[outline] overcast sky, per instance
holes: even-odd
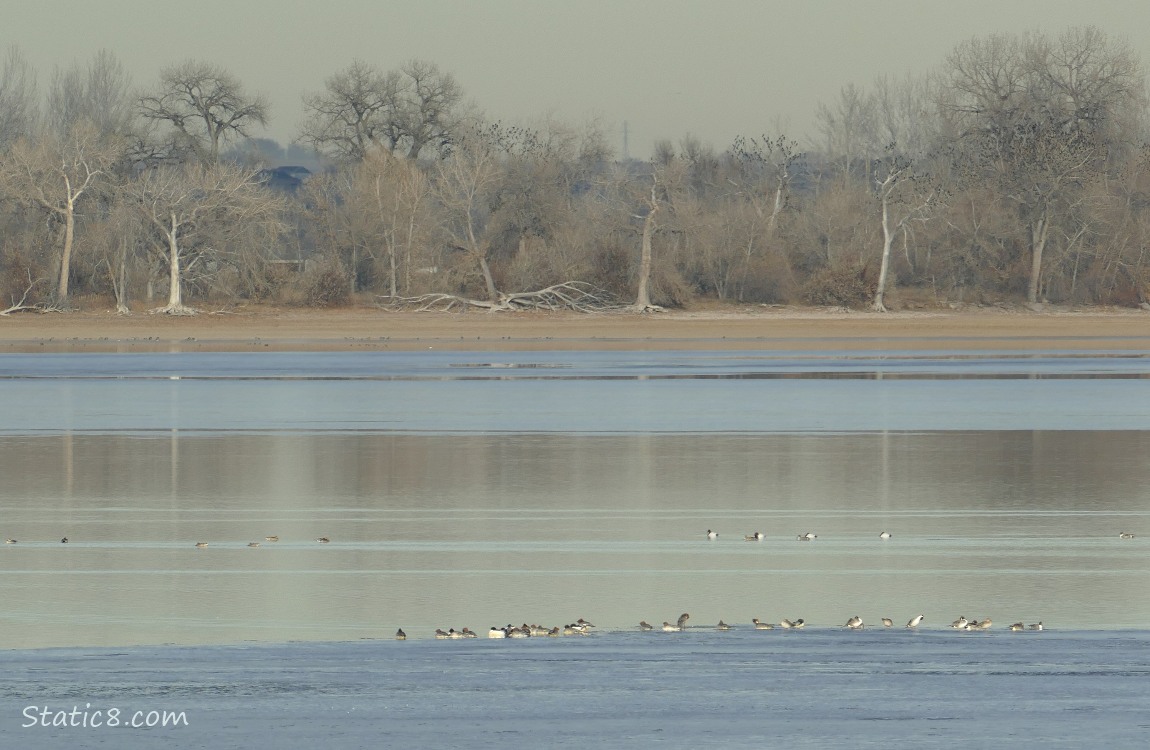
[[[629,123],[631,156],[647,158],[654,140],[694,134],[721,151],[737,136],[784,133],[803,140],[813,133],[813,114],[818,101],[830,102],[846,83],[868,84],[882,74],[899,76],[936,67],[959,41],[996,32],[1038,29],[1054,33],[1076,25],[1093,25],[1130,42],[1145,64],[1150,64],[1150,0],[579,0],[575,2],[395,0],[44,0],[9,4],[0,27],[0,46],[18,45],[47,85],[54,67],[87,62],[100,48],[114,51],[141,87],[155,84],[161,68],[191,58],[214,61],[238,76],[249,90],[269,96],[273,119],[264,135],[286,143],[294,137],[302,117],[301,94],[322,90],[324,79],[358,57],[388,70],[418,56],[454,74],[469,96],[490,118],[522,123],[550,114],[573,123],[596,118],[620,151],[624,121]]]

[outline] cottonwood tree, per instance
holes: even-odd
[[[1126,163],[1104,191],[1096,189],[1099,195],[1087,204],[1094,209],[1091,214],[1099,226],[1091,227],[1094,241],[1082,248],[1085,243],[1079,243],[1080,253],[1075,255],[1070,285],[1070,297],[1091,301],[1104,301],[1137,306],[1150,311],[1150,145],[1146,145]]]
[[[85,68],[77,63],[66,69],[55,71],[48,93],[45,119],[49,128],[59,135],[67,135],[79,122],[88,122],[100,135],[119,138],[128,137],[135,131],[136,99],[130,77],[114,54],[103,49],[95,55]]]
[[[756,253],[773,251],[779,261],[784,254],[778,246],[779,221],[791,198],[794,175],[805,154],[798,150],[798,142],[783,135],[772,138],[764,135],[759,138],[737,137],[728,151],[731,170],[725,179],[735,190],[729,194],[733,202],[750,207],[750,211],[739,211],[745,225],[739,287],[745,290]]]
[[[160,83],[156,91],[139,98],[140,114],[147,120],[170,125],[177,137],[179,144],[190,152],[203,164],[218,163],[222,144],[228,138],[250,136],[252,127],[266,125],[268,120],[268,105],[264,97],[246,94],[240,80],[221,67],[207,62],[188,60],[162,71]]]
[[[330,76],[325,83],[326,91],[320,94],[306,95],[303,100],[304,108],[309,117],[302,127],[298,139],[326,155],[342,160],[357,161],[363,159],[371,149],[382,146],[386,139],[388,115],[397,105],[399,81],[398,76],[385,74],[372,65],[356,59],[349,67]]]
[[[475,306],[491,310],[512,310],[524,308],[598,310],[615,305],[609,296],[590,284],[577,280],[559,281],[541,289],[507,291],[500,289],[492,265],[493,256],[497,248],[510,245],[500,242],[511,236],[517,238],[510,246],[523,248],[524,233],[538,230],[540,204],[529,194],[515,188],[516,181],[533,170],[526,165],[548,151],[541,144],[535,131],[493,123],[469,128],[444,159],[436,163],[432,179],[435,208],[441,219],[440,231],[448,250],[465,259],[469,269],[456,286],[464,289],[477,278],[483,290],[480,299],[444,292],[394,300],[387,306],[411,309],[450,309],[457,307]]]
[[[54,302],[57,306],[66,308],[69,303],[69,285],[76,231],[76,222],[80,201],[90,196],[98,182],[123,153],[123,143],[115,138],[104,137],[87,121],[75,125],[63,136],[43,132],[37,140],[21,139],[14,144],[0,166],[0,178],[7,193],[17,200],[34,204],[60,223],[62,231],[57,280]]]
[[[571,215],[572,176],[568,171],[578,159],[576,136],[570,129],[558,127],[552,122],[544,122],[540,128],[499,128],[498,141],[502,168],[498,184],[492,196],[490,230],[493,256],[502,263],[504,278],[509,285],[527,288],[571,278],[567,272],[570,267],[565,264],[555,269],[553,252],[566,219]]]
[[[321,264],[321,271],[315,272],[327,277],[333,282],[337,275],[342,276],[347,286],[346,294],[340,294],[335,288],[325,297],[338,301],[345,299],[359,290],[359,252],[369,242],[362,238],[369,233],[360,227],[371,209],[361,209],[368,199],[359,197],[365,192],[356,189],[356,169],[345,166],[313,175],[303,184],[299,204],[299,234],[304,245],[313,249],[313,257]]]
[[[921,164],[933,160],[937,155],[940,139],[940,122],[936,113],[937,103],[937,79],[932,76],[908,76],[897,80],[886,75],[875,78],[868,96],[871,101],[871,128],[878,144],[897,144],[899,152]],[[890,152],[890,145],[885,145],[883,150]]]
[[[426,147],[442,151],[452,145],[455,130],[458,126],[459,108],[463,95],[462,89],[451,74],[442,72],[436,64],[421,60],[411,60],[399,69],[404,81],[402,89],[403,101],[389,135],[389,142],[393,144],[392,148],[405,148],[408,158],[415,159]]]
[[[265,234],[265,239],[270,242],[280,229],[282,198],[258,184],[256,171],[223,164],[155,167],[147,171],[130,185],[129,192],[154,241],[155,252],[162,258],[168,272],[169,290],[168,303],[154,311],[175,315],[193,315],[196,310],[184,304],[183,289],[185,277],[202,268],[208,272],[222,264],[237,265],[234,256],[244,252],[259,252],[259,248],[243,247],[243,235],[255,231]]]
[[[665,230],[670,228],[674,220],[679,219],[679,204],[689,205],[685,187],[689,182],[688,163],[676,156],[664,154],[662,159],[653,162],[644,182],[632,186],[633,194],[641,206],[640,212],[632,216],[643,221],[640,237],[640,249],[635,301],[629,309],[639,313],[663,311],[663,307],[652,303],[651,289],[655,267],[654,242],[656,234],[661,227]]]
[[[13,46],[9,48],[0,69],[0,152],[19,138],[32,136],[36,131],[39,118],[39,105],[35,72],[17,47]]]
[[[633,310],[641,313],[661,310],[662,308],[652,305],[650,295],[650,283],[653,252],[652,243],[658,215],[663,206],[662,190],[659,181],[658,171],[652,175],[650,190],[646,202],[646,212],[643,218],[643,227],[641,235],[640,261],[638,270],[637,289]]]
[[[134,275],[133,271],[140,265],[137,261],[142,257],[146,258],[147,250],[144,241],[148,233],[139,220],[137,208],[124,191],[116,190],[109,200],[105,217],[90,233],[99,235],[93,238],[93,253],[96,257],[94,264],[96,272],[101,274],[112,291],[117,313],[121,315],[130,315],[129,296],[130,282]]]
[[[830,162],[845,186],[854,181],[869,182],[869,169],[882,147],[876,133],[876,100],[861,87],[851,83],[842,88],[836,101],[829,104],[820,102],[816,110],[816,127],[820,137],[818,144],[821,152]]]
[[[738,166],[738,178],[745,195],[759,216],[765,219],[765,234],[770,237],[775,234],[780,216],[788,201],[795,165],[805,156],[798,148],[798,143],[782,134],[772,140],[765,135],[758,139],[740,136],[735,139],[730,151]]]
[[[417,243],[425,234],[429,222],[430,182],[423,170],[409,161],[391,161],[390,166],[390,190],[383,189],[383,180],[376,181],[374,193],[379,214],[386,229],[384,234],[389,265],[389,292],[392,299],[398,298],[400,276],[399,267],[403,269],[403,288],[405,295],[410,293],[413,262],[418,248]]]
[[[355,161],[362,160],[371,149],[380,148],[415,159],[428,148],[441,153],[453,142],[461,120],[462,89],[451,74],[443,72],[433,63],[421,60],[411,60],[397,69],[385,73],[369,63],[357,60],[327,79],[324,92],[305,96],[303,102],[308,116],[300,131],[299,140],[334,158]]]
[[[956,166],[970,179],[992,183],[1001,195],[1015,205],[1027,231],[1030,248],[1027,300],[1037,304],[1041,289],[1044,257],[1051,231],[1087,182],[1105,173],[1107,158],[1123,148],[1124,126],[1138,119],[1145,108],[1144,80],[1139,61],[1128,45],[1113,41],[1096,28],[1074,28],[1055,39],[1036,33],[1019,36],[1001,34],[971,40],[958,46],[947,60],[942,103],[955,141]]]
[[[434,185],[438,201],[442,208],[445,221],[445,230],[452,246],[463,252],[474,262],[480,273],[488,303],[498,303],[499,295],[489,263],[490,244],[486,232],[491,216],[492,197],[497,187],[500,174],[499,149],[490,131],[473,130],[456,145],[449,157],[437,163]]]
[[[358,216],[352,222],[358,228],[362,243],[371,259],[384,265],[388,297],[393,300],[410,291],[413,259],[427,236],[430,223],[431,183],[424,171],[416,162],[392,155],[389,151],[377,150],[369,153],[351,172],[345,202],[348,211]]]
[[[926,176],[915,172],[913,162],[904,155],[894,152],[886,159],[887,165],[885,176],[875,178],[877,195],[881,209],[881,222],[883,243],[879,275],[872,305],[873,310],[884,313],[887,309],[883,300],[887,290],[893,240],[899,232],[906,233],[908,222],[924,219],[939,195],[938,188],[929,185]]]
[[[601,221],[598,210],[604,206],[597,198],[608,184],[608,149],[600,131],[594,122],[575,128],[548,118],[533,124],[530,128],[509,129],[515,136],[503,149],[504,168],[497,194],[491,228],[495,260],[501,265],[501,275],[508,287],[520,289],[535,289],[563,281],[595,278],[600,272],[590,250],[608,230],[600,222],[596,227],[587,224]]]

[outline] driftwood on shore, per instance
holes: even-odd
[[[473,307],[490,311],[537,310],[594,313],[625,310],[630,306],[620,302],[610,293],[584,282],[571,281],[557,284],[536,291],[511,293],[500,293],[496,300],[478,300],[450,294],[435,293],[409,297],[380,297],[380,308],[395,311],[463,311]]]
[[[30,272],[28,275],[28,283],[19,301],[15,301],[8,307],[0,311],[0,316],[6,316],[15,312],[34,311],[47,312],[56,311],[60,308],[51,305],[27,304],[28,296],[36,285],[42,279],[32,279]]]

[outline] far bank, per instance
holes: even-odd
[[[1040,312],[977,308],[949,311],[877,313],[834,309],[763,307],[635,314],[520,313],[398,313],[363,307],[334,310],[301,310],[278,308],[247,308],[185,316],[146,314],[120,316],[109,310],[62,313],[21,313],[0,318],[0,351],[110,351],[411,350],[431,348],[458,350],[760,350],[767,351],[908,349],[965,351],[986,349],[1069,350],[1150,350],[1150,312],[1126,309],[1051,309]]]

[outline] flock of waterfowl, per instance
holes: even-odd
[[[548,628],[542,626],[525,624],[518,626],[492,627],[488,633],[488,638],[509,638],[552,637],[588,634],[593,625],[581,618],[576,623]],[[782,619],[776,624],[752,617],[751,623],[756,630],[800,630],[808,625],[804,619]],[[969,620],[963,615],[949,625],[951,629],[966,631],[986,631],[992,628],[993,622],[990,618]],[[479,635],[465,627],[458,631],[453,628],[446,631],[437,628],[434,635],[438,639],[458,639],[475,638]],[[660,629],[664,632],[681,632],[688,628],[689,613],[683,613],[673,622],[663,621]],[[1009,626],[1008,631],[1043,631],[1044,626],[1042,621],[1030,624],[1019,621]],[[867,627],[860,616],[854,615],[842,627],[849,630],[860,630]],[[925,616],[921,613],[911,618],[905,625],[905,629],[915,630],[924,622]],[[762,532],[756,531],[742,536],[745,542],[762,542],[766,537]],[[805,532],[797,535],[797,541],[810,542],[819,537],[812,532]],[[653,631],[657,627],[645,621],[640,621],[637,628],[641,631]],[[733,626],[721,620],[713,628],[722,631],[732,630]],[[893,618],[884,617],[880,620],[882,628],[894,628]],[[704,536],[713,542],[719,538],[719,533],[708,528]],[[877,536],[884,541],[894,538],[890,532],[883,530]],[[1134,539],[1136,535],[1123,531],[1118,537],[1123,540]],[[395,635],[396,640],[406,640],[406,633],[401,628]]]
[[[587,635],[596,626],[581,617],[575,623],[550,628],[533,624],[494,626],[488,631],[488,638],[518,638]],[[950,624],[951,629],[966,631],[985,631],[992,629],[993,623],[990,618],[968,620],[964,615]],[[777,623],[769,623],[753,617],[751,622],[756,630],[792,629],[799,630],[806,626],[805,620],[801,618],[794,620],[784,619]],[[452,628],[448,630],[435,629],[435,639],[463,639],[480,637],[476,632],[465,627],[460,630]],[[664,632],[681,632],[688,629],[689,613],[681,613],[674,623],[665,620],[660,628]],[[1020,621],[1009,626],[1009,631],[1041,631],[1045,629],[1042,621],[1028,625]],[[856,615],[848,619],[843,628],[850,630],[860,630],[866,627],[861,617]],[[905,624],[905,629],[916,630],[926,617],[919,613]],[[645,621],[640,621],[638,627],[640,631],[654,631],[656,627]],[[713,628],[722,631],[732,630],[733,626],[721,620]],[[883,617],[881,621],[883,628],[892,628],[894,624],[891,618]],[[407,636],[402,628],[395,633],[395,640],[406,640]],[[710,626],[700,626],[699,630]]]
[[[517,626],[509,624],[503,627],[493,626],[489,629],[487,637],[492,639],[515,638],[571,636],[578,635],[587,635],[595,625],[580,617],[576,622],[561,627],[557,626],[550,628],[534,624],[524,624]],[[464,626],[461,630],[450,629],[446,631],[440,628],[436,629],[434,635],[435,639],[458,639],[477,638],[479,634]],[[394,636],[396,640],[407,640],[407,635],[401,627]]]
[[[487,638],[518,638],[587,635],[595,625],[580,617],[576,622],[562,626],[547,627],[531,624],[494,626],[489,629]],[[804,619],[783,619],[778,623],[771,623],[753,617],[751,623],[756,630],[801,629],[807,625]],[[990,618],[969,620],[963,615],[949,625],[953,629],[967,631],[989,630],[994,625]],[[435,639],[458,639],[477,638],[478,634],[466,627],[458,631],[453,628],[448,630],[436,629]],[[665,632],[680,632],[688,628],[689,613],[682,613],[674,623],[664,621],[660,629]],[[1044,631],[1043,621],[1026,625],[1020,621],[1009,626],[1010,631]],[[850,630],[859,630],[866,627],[861,617],[856,615],[848,619],[843,627]],[[761,532],[757,531],[743,536],[746,542],[761,542],[767,537]],[[924,615],[920,614],[907,621],[905,629],[916,629],[924,620]],[[818,538],[813,532],[804,532],[797,536],[797,541],[808,542]],[[641,620],[637,627],[642,631],[655,630],[654,626]],[[707,528],[706,539],[713,541],[719,538],[718,532]],[[722,631],[731,630],[732,626],[720,620],[714,628]],[[881,621],[883,628],[891,628],[894,624],[892,618],[882,617]],[[281,541],[278,535],[264,536],[264,542],[273,543]],[[878,534],[880,540],[890,540],[893,534],[884,530]],[[1134,533],[1123,532],[1118,535],[1121,540],[1135,539]],[[395,635],[395,640],[406,640],[407,634],[400,628]],[[209,542],[201,541],[194,544],[197,549],[209,547]],[[322,536],[313,540],[318,543],[330,543],[330,538]],[[4,544],[17,544],[18,540],[7,537]],[[255,548],[262,544],[253,540],[246,545]],[[60,543],[69,544],[69,537],[62,537]]]
[[[270,535],[265,537],[263,541],[273,543],[281,541],[279,535]],[[326,537],[317,537],[314,541],[318,543],[330,543],[330,538]],[[247,543],[247,547],[256,548],[261,547],[261,542],[257,541],[254,541]],[[202,542],[196,542],[194,546],[197,548],[206,548],[210,543],[201,541]]]

